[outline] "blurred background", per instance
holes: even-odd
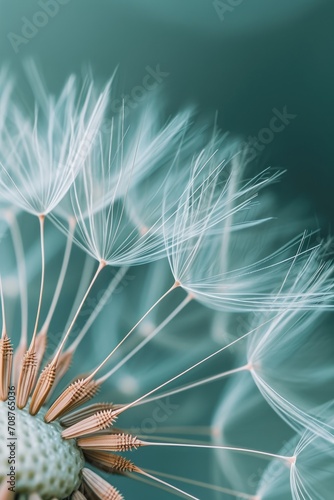
[[[278,1],[256,0],[102,0],[17,0],[13,2],[1,2],[0,29],[1,36],[0,53],[1,64],[8,63],[14,72],[21,73],[23,60],[34,58],[42,69],[49,88],[57,92],[70,72],[81,73],[90,65],[96,77],[104,81],[118,68],[117,87],[111,112],[117,112],[124,95],[130,109],[136,108],[153,87],[161,87],[166,96],[170,113],[190,103],[196,106],[200,114],[212,121],[217,110],[220,129],[242,137],[260,153],[261,166],[275,166],[289,170],[281,188],[289,198],[301,196],[312,204],[312,213],[322,219],[321,225],[329,231],[334,205],[332,194],[332,138],[334,71],[332,60],[334,44],[334,3],[330,0],[282,0]],[[274,119],[275,114],[285,111],[284,124]]]

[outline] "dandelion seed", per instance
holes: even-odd
[[[309,428],[328,437],[334,435],[332,430],[325,426],[312,415],[312,409],[328,400],[330,396],[327,390],[333,383],[332,362],[333,351],[331,343],[326,333],[326,323],[331,315],[322,313],[322,307],[330,309],[332,305],[330,297],[331,281],[326,284],[326,276],[330,276],[332,272],[331,266],[321,266],[309,269],[305,266],[296,281],[295,291],[307,300],[313,296],[322,302],[317,308],[309,312],[295,310],[290,301],[287,306],[292,308],[273,317],[272,321],[257,330],[253,336],[249,337],[247,359],[252,368],[251,373],[256,384],[263,395],[272,407],[298,432],[302,429]],[[310,255],[307,267],[312,261],[314,256]],[[319,358],[314,356],[315,347],[318,353]],[[317,377],[313,377],[313,373],[317,373]],[[313,338],[316,331],[317,337]],[[268,319],[271,313],[267,313]],[[326,305],[326,295],[328,300]]]
[[[14,130],[8,129],[3,130],[0,172],[0,193],[7,202],[37,216],[48,214],[58,205],[72,184],[81,167],[86,155],[89,151],[86,145],[91,143],[100,125],[106,105],[109,85],[96,100],[93,94],[93,83],[89,84],[83,102],[78,101],[75,79],[71,77],[66,84],[62,94],[57,102],[50,98],[41,111],[36,110],[33,123],[30,123],[17,106],[11,103],[9,107]]]
[[[168,159],[178,141],[181,141],[190,113],[181,113],[159,131],[154,131],[155,127],[153,110],[148,108],[141,118],[138,127],[133,130],[126,128],[122,115],[118,121],[112,120],[109,133],[98,137],[84,163],[84,167],[75,180],[64,210],[61,205],[57,209],[61,217],[57,216],[53,219],[64,232],[68,231],[67,226],[63,224],[62,219],[73,215],[76,220],[76,231],[73,239],[80,247],[99,262],[104,261],[109,265],[122,266],[141,264],[164,256],[164,245],[161,233],[163,199],[154,210],[147,196],[145,204],[154,223],[144,231],[138,229],[129,217],[127,201],[130,190],[144,178],[148,177],[161,166],[161,156],[164,155],[164,160]]]
[[[174,279],[197,300],[210,307],[228,312],[276,309],[284,309],[289,295],[280,294],[277,298],[277,291],[284,286],[285,291],[296,279],[296,275],[305,272],[311,279],[322,280],[324,288],[316,294],[309,291],[304,294],[295,294],[291,288],[291,306],[308,308],[316,307],[332,297],[332,292],[329,265],[322,267],[322,263],[317,261],[321,252],[319,245],[308,249],[305,234],[274,252],[256,261],[252,257],[255,253],[250,246],[249,253],[243,261],[248,264],[233,269],[227,267],[226,253],[230,243],[233,239],[233,231],[237,233],[247,226],[247,222],[237,223],[235,213],[226,213],[226,219],[234,217],[235,227],[229,225],[227,234],[225,224],[220,235],[210,233],[216,223],[211,221],[211,217],[215,218],[216,207],[212,214],[208,213],[205,226],[189,240],[178,236],[183,227],[186,232],[193,226],[197,227],[201,215],[195,199],[194,205],[182,211],[180,216],[184,219],[175,225],[176,240],[169,250],[169,260]],[[240,190],[235,196],[237,198],[246,192],[251,196],[252,190],[260,189],[277,177],[273,177],[258,183],[254,179],[254,184]],[[247,205],[249,198],[234,209],[236,213]],[[217,212],[224,215],[224,207]],[[218,196],[223,198],[224,191]],[[300,302],[295,302],[298,295]]]
[[[317,498],[329,498],[328,494],[333,483],[333,471],[334,457],[332,444],[310,431],[306,431],[300,436],[296,436],[289,441],[288,445],[293,452],[293,459],[291,460],[290,467],[285,468],[275,463],[270,464],[264,473],[258,488],[257,495],[260,499],[282,498],[283,495],[291,495],[294,500]]]

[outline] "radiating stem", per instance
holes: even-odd
[[[128,267],[124,267],[119,269],[101,298],[81,330],[67,350],[67,352],[74,352],[95,320],[98,315],[106,304],[110,297],[117,287],[121,280],[129,269]]]
[[[137,399],[130,403],[126,405],[120,410],[117,410],[119,414],[133,407],[167,385],[180,378],[197,367],[201,365],[220,353],[227,349],[236,343],[246,338],[253,332],[257,330],[262,325],[267,323],[274,318],[270,318],[270,319],[264,322],[256,328],[248,332],[230,343],[207,356],[180,373],[176,375],[170,379],[156,387]],[[279,316],[279,314],[276,315]]]
[[[123,357],[121,361],[105,375],[98,380],[102,382],[106,380],[116,372],[130,359],[146,345],[150,341],[178,314],[182,311],[187,304],[192,300],[192,295],[187,295],[187,296],[158,327],[153,330],[148,337],[143,340],[140,344],[124,357]]]
[[[15,215],[11,213],[8,213],[7,218],[8,218],[17,265],[18,273],[18,279],[20,291],[21,315],[21,329],[20,346],[26,348],[27,344],[28,315],[27,284],[27,278],[23,244],[20,229]]]
[[[67,340],[67,339],[70,334],[80,312],[84,304],[86,299],[94,284],[102,269],[106,266],[106,262],[102,260],[99,264],[98,268],[89,285],[84,295],[74,316],[72,320],[64,337],[61,342],[59,347],[54,357],[54,359],[58,359],[59,356]]]
[[[37,334],[38,327],[40,315],[43,296],[45,276],[45,256],[44,233],[44,226],[45,218],[44,214],[39,216],[40,230],[41,256],[41,276],[40,289],[39,298],[36,316],[32,339],[31,341],[29,350],[33,351],[34,350],[36,334]]]
[[[175,486],[155,476],[150,474],[144,470],[140,469],[139,473],[149,478],[150,479],[163,485],[170,489],[171,489],[183,495],[188,498],[195,500],[200,500],[199,498],[194,496]]]
[[[41,373],[37,382],[34,392],[32,396],[29,410],[30,414],[35,415],[40,409],[48,397],[55,383],[57,374],[57,364],[63,347],[79,314],[84,303],[100,272],[106,265],[106,261],[101,261],[95,274],[92,279],[80,304],[61,343],[52,360],[46,366]]]
[[[78,308],[84,294],[91,280],[93,269],[95,262],[87,254],[85,261],[81,277],[80,282],[77,288],[77,292],[74,301],[73,301],[71,310],[69,314],[67,322],[64,329],[64,332],[54,352],[55,353],[58,349],[68,329],[71,322],[71,319],[74,315]]]
[[[155,446],[174,447],[187,448],[212,449],[228,451],[232,451],[255,455],[265,458],[272,459],[277,459],[285,461],[291,463],[292,457],[285,456],[262,451],[245,448],[237,447],[226,446],[216,445],[192,444],[188,443],[178,443],[156,442],[149,442],[143,441],[143,444],[149,446]]]
[[[4,300],[1,277],[0,278],[0,298],[1,302],[2,322],[2,333],[0,341],[0,400],[5,401],[8,396],[8,392],[10,384],[11,376],[12,365],[13,355],[13,348],[10,340],[7,335],[6,320]]]
[[[176,282],[156,301],[140,319],[130,330],[125,336],[94,371],[89,375],[86,380],[87,382],[92,379],[101,368],[108,362],[111,357],[116,351],[125,341],[154,308],[165,298],[175,289],[181,285],[177,282]],[[97,383],[102,383],[105,379],[105,377],[101,377],[101,378],[97,380]]]
[[[6,325],[6,320],[5,309],[3,291],[2,280],[0,276],[0,298],[1,304],[2,322],[2,337],[3,339],[6,334],[7,330]]]
[[[170,379],[156,387],[145,394],[134,401],[124,406],[119,412],[120,413],[130,408],[135,406],[139,403],[147,398],[152,394],[153,394],[162,388],[173,382],[207,361],[221,352],[225,349],[225,346],[206,357]]]
[[[238,368],[223,372],[213,376],[205,378],[195,382],[193,382],[177,388],[152,397],[139,402],[136,406],[148,403],[153,402],[160,399],[178,394],[187,390],[201,386],[206,384],[240,372],[249,370],[250,368],[247,364]]]
[[[201,481],[199,481],[171,474],[149,470],[145,468],[145,471],[151,474],[158,475],[164,477],[164,478],[182,482],[203,488],[212,490],[218,492],[237,497],[240,499],[251,500],[255,500],[256,496],[226,488]]]
[[[69,221],[69,230],[67,238],[66,245],[64,253],[62,265],[58,279],[55,292],[48,312],[47,316],[41,329],[42,332],[47,332],[57,305],[59,298],[63,285],[67,270],[73,242],[73,236],[75,228],[75,220],[71,218]]]
[[[45,269],[45,259],[44,236],[44,225],[45,217],[43,214],[39,216],[40,228],[41,260],[41,277],[39,297],[35,323],[32,337],[29,348],[24,354],[19,370],[17,385],[17,396],[16,403],[18,408],[22,409],[26,405],[36,379],[38,368],[38,358],[36,350],[36,338],[41,310],[44,287]]]

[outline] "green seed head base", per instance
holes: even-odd
[[[16,440],[12,440],[13,446],[12,459],[15,459],[16,487],[16,493],[29,494],[37,491],[43,500],[48,500],[54,498],[65,498],[77,489],[81,480],[80,473],[84,465],[84,461],[82,453],[76,445],[74,440],[64,440],[61,436],[62,429],[58,422],[46,424],[43,419],[45,412],[44,408],[35,416],[31,416],[26,409],[20,410],[16,409],[15,414],[15,434]],[[8,432],[8,407],[7,402],[0,402],[0,482],[4,480],[10,469],[8,461],[10,457],[10,446],[11,438]]]

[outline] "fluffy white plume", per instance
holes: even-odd
[[[80,89],[76,80],[73,75],[67,81],[59,97],[47,96],[41,105],[36,105],[32,119],[28,118],[24,112],[15,103],[10,103],[9,110],[10,125],[3,131],[0,168],[0,193],[3,198],[23,210],[36,215],[45,215],[52,211],[62,199],[72,184],[82,166],[84,160],[89,151],[101,124],[108,98],[109,83],[100,94],[96,95],[93,82],[87,79]]]

